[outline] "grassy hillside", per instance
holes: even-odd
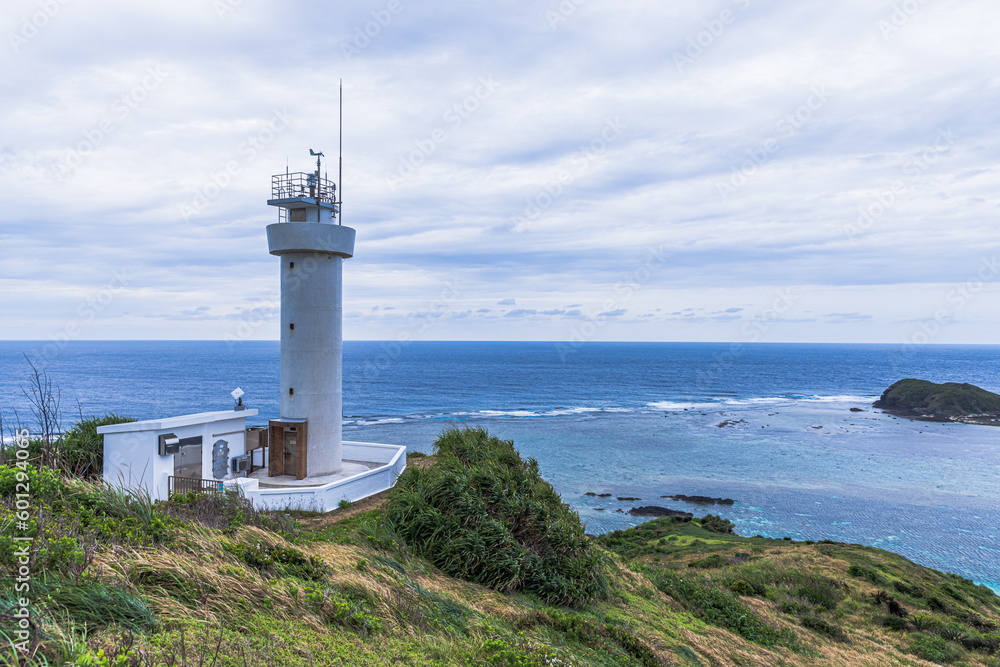
[[[1000,396],[971,384],[947,383],[939,384],[917,379],[904,379],[892,384],[872,406],[900,415],[944,419],[957,417],[995,413],[1000,414]]]
[[[437,457],[414,457],[395,491],[325,515],[258,513],[237,496],[179,496],[161,505],[44,469],[29,472],[36,506],[31,553],[33,622],[41,630],[34,665],[269,665],[593,665],[976,665],[1000,667],[1000,600],[992,592],[953,575],[932,571],[883,550],[833,543],[800,543],[730,535],[728,522],[717,517],[696,520],[659,519],[630,530],[579,541],[580,523],[543,481],[531,461],[522,461],[512,446],[477,430],[443,435]],[[0,541],[0,610],[13,607],[14,543]],[[9,528],[14,512],[15,468],[0,468],[0,523]],[[494,570],[520,572],[521,578],[482,576]],[[7,616],[0,629],[10,637],[14,627]],[[422,516],[417,528],[403,510]],[[589,594],[552,596],[556,589]],[[546,534],[541,516],[557,524]]]

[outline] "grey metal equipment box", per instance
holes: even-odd
[[[250,469],[250,455],[244,455],[232,458],[231,465],[233,474],[249,473]]]
[[[180,441],[175,434],[169,433],[171,434],[162,434],[158,436],[158,452],[160,456],[175,454],[180,450]]]
[[[160,456],[164,456],[179,453],[181,447],[192,445],[202,445],[202,436],[196,436],[185,438],[179,438],[172,432],[167,434],[163,434],[158,437],[158,452]]]

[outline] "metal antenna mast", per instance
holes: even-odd
[[[319,207],[321,201],[322,193],[321,168],[321,158],[325,156],[321,151],[316,154],[317,159],[316,163],[315,182],[316,205]],[[317,222],[319,221],[319,217],[317,217]]]
[[[339,141],[339,163],[338,186],[340,190],[338,213],[338,224],[342,225],[343,186],[342,177],[342,148],[343,126],[343,85],[341,78],[340,83],[340,96]]]

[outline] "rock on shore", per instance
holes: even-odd
[[[694,514],[686,512],[679,511],[657,506],[646,506],[633,508],[627,512],[634,516],[661,517],[670,517],[693,518]]]
[[[690,496],[678,494],[676,495],[669,495],[661,496],[661,498],[665,498],[686,503],[700,505],[718,505],[731,506],[736,502],[732,499],[726,498],[716,498],[698,495]]]

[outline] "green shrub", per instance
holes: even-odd
[[[518,627],[546,626],[555,629],[573,639],[594,649],[612,652],[616,649],[622,650],[631,658],[633,663],[647,667],[658,667],[662,664],[648,645],[628,629],[617,624],[585,616],[550,609],[543,611],[537,611],[517,623]]]
[[[957,589],[946,583],[941,586],[941,590],[954,599],[963,602],[967,602],[967,599],[965,595]]]
[[[806,599],[813,604],[832,611],[843,597],[843,593],[838,582],[832,579],[818,575],[807,575],[795,593],[799,596]]]
[[[177,522],[163,515],[146,494],[82,481],[65,479],[49,468],[31,468],[26,465],[23,470],[17,466],[0,466],[0,524],[17,520],[16,499],[26,486],[30,489],[32,509],[22,532],[33,539],[28,549],[32,569],[60,575],[65,578],[78,580],[92,562],[98,547],[107,545],[144,546],[169,542],[174,535]],[[0,536],[0,570],[15,571],[13,536]]]
[[[22,465],[14,464],[0,466],[0,499],[15,499],[19,493],[23,493],[27,484],[29,494],[33,503],[62,496],[68,488],[68,482],[60,476],[58,472],[49,468],[38,468],[31,465]]]
[[[277,545],[268,545],[258,542],[254,544],[223,542],[225,549],[236,556],[247,565],[256,569],[263,574],[275,576],[289,576],[312,581],[321,581],[329,574],[328,569],[321,559],[311,556],[306,556],[294,548]]]
[[[299,531],[295,522],[280,512],[270,512],[257,509],[241,492],[228,490],[222,493],[204,493],[190,492],[171,496],[169,500],[156,506],[160,511],[167,516],[195,523],[214,529],[233,530],[242,526],[253,526],[289,537],[297,536]]]
[[[466,664],[484,664],[490,667],[545,667],[549,665],[565,664],[550,648],[523,640],[511,642],[504,638],[498,636],[485,640],[479,652],[483,662],[475,660],[473,656],[468,656]]]
[[[1000,638],[988,635],[983,636],[977,635],[971,635],[963,638],[961,642],[965,648],[971,651],[979,650],[989,654],[996,653],[1000,648]]]
[[[703,529],[713,532],[725,534],[734,534],[735,524],[728,520],[716,515],[708,514],[700,519],[700,524]]]
[[[99,536],[96,532],[82,527],[79,519],[66,514],[53,514],[41,507],[28,521],[25,535],[33,538],[28,548],[29,568],[33,571],[59,575],[66,578],[78,579],[93,561],[99,542]],[[17,569],[19,557],[23,557],[17,550],[26,543],[15,544],[11,536],[0,536],[0,566],[13,578]],[[9,516],[13,516],[14,512],[0,509],[0,524]]]
[[[140,545],[162,544],[170,541],[178,522],[165,515],[145,491],[85,483],[77,483],[68,488],[64,503],[54,506],[59,509],[76,513],[81,519],[82,524],[97,531],[107,541],[119,544]]]
[[[927,605],[931,610],[950,615],[952,612],[951,608],[937,597],[932,596],[927,599]]]
[[[960,625],[953,623],[938,629],[937,634],[944,639],[956,642],[961,642],[969,636],[966,633],[966,629]]]
[[[732,588],[733,581],[742,580],[753,589],[753,595],[770,598],[775,601],[787,600],[786,606],[790,609],[804,611],[812,611],[817,607],[833,611],[845,596],[844,585],[837,580],[806,570],[778,566],[772,562],[751,560],[737,565],[727,573],[726,585]]]
[[[60,438],[54,445],[56,465],[63,473],[82,478],[100,478],[103,473],[103,436],[97,433],[97,428],[102,426],[136,421],[134,419],[113,414],[107,414],[102,417],[83,418]]]
[[[879,621],[882,626],[894,631],[904,631],[907,629],[908,625],[907,621],[900,617],[893,615],[885,615]]]
[[[751,583],[744,579],[737,579],[735,580],[730,580],[727,584],[730,590],[738,595],[745,596],[751,596],[758,595],[757,591]]]
[[[967,612],[962,615],[964,621],[976,629],[983,631],[993,631],[997,629],[997,623],[991,619],[984,617],[972,612]]]
[[[961,651],[953,646],[947,641],[939,637],[922,633],[914,633],[912,637],[910,648],[911,652],[924,659],[934,662],[948,664],[957,660],[961,655]]]
[[[333,590],[320,587],[307,586],[304,590],[304,594],[307,601],[328,623],[347,627],[355,630],[362,634],[376,634],[381,630],[382,620],[368,612],[363,604],[352,600],[344,599]]]
[[[806,614],[810,614],[814,611],[814,606],[806,600],[799,598],[784,597],[779,604],[779,608],[783,613],[797,615]]]
[[[855,577],[862,578],[875,585],[885,585],[885,579],[879,574],[873,570],[854,564],[852,564],[848,569],[848,574]]]
[[[439,462],[429,469],[408,468],[391,491],[385,507],[384,523],[416,553],[425,557],[447,574],[507,592],[522,590],[534,593],[547,603],[577,605],[608,595],[604,560],[590,543],[577,514],[564,504],[551,485],[541,478],[536,460],[522,460],[511,441],[503,441],[480,429],[447,429],[434,444]]]
[[[818,617],[812,616],[805,616],[800,621],[801,625],[807,628],[834,638],[840,638],[843,636],[839,627]]]
[[[936,631],[942,627],[941,621],[931,615],[918,613],[910,617],[910,621],[918,631]]]
[[[748,640],[768,647],[780,644],[792,647],[795,643],[794,635],[786,630],[780,631],[764,622],[759,615],[728,592],[718,587],[709,579],[699,576],[684,576],[672,571],[662,571],[648,574],[661,591],[679,601],[687,608],[707,622],[732,631]]]
[[[48,609],[57,608],[62,610],[78,625],[94,629],[115,625],[137,632],[153,628],[156,622],[152,612],[143,600],[124,588],[90,581],[78,583],[51,578],[43,578],[32,581],[32,592],[41,598]]]
[[[922,589],[918,586],[912,585],[902,581],[894,581],[892,585],[896,591],[902,594],[908,595],[914,598],[922,598],[924,594]]]
[[[729,560],[717,554],[712,554],[702,559],[689,562],[687,567],[691,567],[705,569],[722,567],[729,564]]]

